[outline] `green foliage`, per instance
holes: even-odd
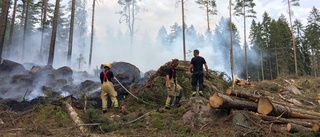
[[[88,120],[92,123],[101,123],[100,125],[102,130],[106,132],[114,131],[115,130],[119,128],[119,125],[106,118],[105,117],[101,110],[97,109],[96,109],[91,108],[87,110],[87,116]],[[95,128],[97,127],[92,127]]]
[[[282,88],[278,85],[274,83],[270,82],[260,82],[255,84],[255,88],[258,89],[267,91],[272,92],[276,92]]]
[[[173,119],[169,116],[167,115],[169,114],[157,113],[152,113],[151,116],[152,118],[151,123],[154,128],[163,129],[167,127],[170,121],[169,119]]]
[[[54,120],[59,126],[64,127],[62,126],[67,127],[67,125],[70,125],[70,123],[73,123],[69,115],[65,111],[65,110],[62,106],[50,105],[45,105],[45,106],[41,108],[39,114],[40,118],[47,119],[54,119]]]

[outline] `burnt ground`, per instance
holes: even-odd
[[[0,136],[105,136],[112,136],[116,137],[125,136],[152,136],[156,137],[160,136],[177,137],[181,136],[218,137],[241,136],[266,136],[281,137],[286,136],[290,137],[313,136],[318,136],[319,132],[303,132],[289,133],[286,129],[286,124],[282,124],[263,121],[260,117],[252,115],[252,113],[246,110],[226,109],[214,109],[208,106],[209,97],[215,92],[224,93],[231,84],[230,80],[221,72],[211,71],[210,75],[205,81],[205,87],[206,95],[203,97],[190,97],[190,82],[191,74],[188,72],[187,65],[182,62],[178,67],[177,70],[179,76],[178,81],[184,89],[184,94],[181,107],[175,107],[170,110],[163,109],[166,95],[163,72],[163,65],[151,78],[146,85],[141,88],[130,91],[140,99],[129,96],[120,101],[121,109],[109,109],[107,113],[103,113],[100,109],[100,100],[97,98],[83,98],[77,99],[70,97],[58,97],[52,98],[47,96],[38,98],[30,102],[22,102],[1,100],[0,109]],[[234,87],[238,90],[249,92],[258,92],[262,95],[272,97],[276,100],[282,101],[277,94],[282,93],[296,99],[310,101],[308,105],[314,103],[313,111],[319,112],[319,105],[317,101],[317,97],[320,86],[319,87],[320,78],[306,77],[286,77],[270,81],[252,82],[254,86]],[[73,121],[65,107],[66,102],[71,104],[83,122],[83,126],[87,128],[87,132],[82,133],[77,125]],[[286,87],[289,85],[295,86],[302,94],[297,95],[290,93]],[[86,101],[86,108],[84,111],[84,105]]]

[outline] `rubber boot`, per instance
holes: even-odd
[[[180,107],[181,106],[180,102],[181,98],[181,96],[176,96],[176,98],[174,106],[176,107]]]
[[[171,109],[170,108],[173,102],[174,98],[174,96],[168,96],[166,102],[165,108],[167,109]]]
[[[192,97],[195,97],[197,92],[196,91],[192,91],[191,93]]]
[[[202,98],[204,94],[203,91],[199,91],[199,94]]]

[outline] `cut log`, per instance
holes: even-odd
[[[238,98],[231,98],[230,96],[215,92],[210,98],[210,99],[209,103],[212,108],[229,108],[234,109],[245,110],[256,111],[258,106],[257,103],[256,103],[249,101],[245,100],[241,100]]]
[[[310,132],[314,131],[310,128],[305,127],[297,124],[289,123],[287,125],[287,131],[291,133],[295,133],[300,131],[309,132]]]
[[[70,116],[76,125],[79,126],[80,130],[83,134],[86,134],[88,130],[87,129],[85,126],[83,126],[84,123],[83,122],[79,117],[78,115],[71,105],[72,104],[70,104],[66,102],[65,105],[68,112]]]
[[[246,92],[231,90],[233,89],[229,88],[226,90],[226,94],[232,96],[234,96],[247,99],[248,100],[252,101],[257,103],[259,99],[261,96],[259,95],[249,94],[251,93]]]
[[[286,106],[271,102],[268,98],[263,98],[263,97],[259,99],[258,103],[258,107],[257,111],[262,114],[276,116],[294,118],[311,119],[315,119],[320,120],[320,113],[305,110],[291,107]]]
[[[255,113],[251,112],[252,115],[260,117],[262,120],[272,122],[272,123],[285,124],[291,123],[301,125],[305,127],[312,128],[314,132],[319,130],[319,125],[320,121],[318,120],[314,120],[298,119],[292,119],[277,117],[269,116],[257,113]]]

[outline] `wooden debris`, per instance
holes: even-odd
[[[258,106],[257,107],[257,103],[251,101],[243,100],[242,100],[238,98],[231,98],[230,96],[215,92],[213,96],[210,97],[209,103],[212,108],[231,108],[235,109],[244,110],[256,111]]]
[[[287,125],[287,131],[291,133],[295,133],[301,131],[308,132],[312,132],[313,131],[312,128],[308,128],[297,124],[289,123]]]
[[[84,134],[86,134],[88,130],[87,129],[85,126],[83,126],[84,123],[83,122],[78,115],[71,105],[71,104],[66,102],[65,105],[70,116],[76,125],[79,126],[80,131]]]
[[[231,96],[235,96],[240,98],[244,98],[251,101],[255,102],[259,102],[258,101],[261,96],[259,95],[249,94],[251,93],[238,91],[233,90],[230,88],[229,87],[226,91],[226,94]]]
[[[314,120],[298,119],[285,118],[270,116],[251,112],[252,115],[260,117],[262,120],[271,122],[273,123],[286,124],[290,123],[300,125],[305,127],[312,128],[314,132],[319,130],[319,125],[320,121],[318,120]]]
[[[320,113],[309,111],[302,109],[295,108],[279,104],[275,103],[270,101],[270,99],[262,97],[263,98],[260,98],[258,103],[258,107],[257,111],[262,114],[275,116],[284,117],[298,118],[307,119],[315,119],[320,120]]]

